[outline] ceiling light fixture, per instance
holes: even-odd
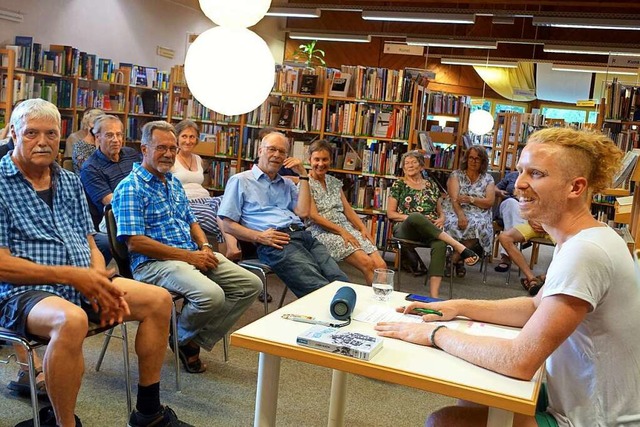
[[[445,58],[447,57],[441,59],[441,64],[458,65],[485,66],[489,67],[508,68],[517,68],[518,65],[517,62],[511,61],[506,61],[492,60],[488,61],[478,58],[479,59],[469,58]]]
[[[629,49],[625,48],[613,47],[584,46],[568,45],[550,45],[545,44],[543,48],[544,52],[553,53],[583,54],[601,55],[628,56],[640,56],[640,50]]]
[[[409,45],[437,47],[470,48],[475,49],[497,49],[497,41],[471,41],[465,40],[443,39],[429,39],[407,38],[406,43]]]
[[[514,24],[515,20],[515,18],[510,16],[493,16],[492,20],[492,24],[497,24],[510,25]]]
[[[14,12],[6,10],[0,10],[0,19],[1,19],[14,22],[21,23],[23,22],[24,16],[22,13]]]
[[[475,24],[475,15],[471,14],[430,13],[397,12],[377,11],[362,11],[362,19],[366,20],[387,21],[413,22],[436,23],[463,24]]]
[[[266,16],[286,17],[309,18],[318,18],[322,15],[320,9],[304,8],[282,7],[271,7],[266,14]]]
[[[552,64],[552,70],[557,71],[579,72],[592,73],[610,74],[631,75],[638,75],[638,69],[627,68],[623,68],[601,67],[588,65],[570,64]]]
[[[345,34],[319,33],[313,33],[293,32],[289,34],[289,39],[310,40],[333,41],[367,43],[371,41],[371,36],[367,35]]]
[[[636,20],[614,19],[580,18],[554,17],[546,17],[534,16],[531,23],[535,26],[544,26],[566,28],[600,29],[627,30],[640,30],[640,21]]]

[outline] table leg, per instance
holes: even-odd
[[[512,412],[496,408],[489,407],[487,425],[487,427],[512,427],[514,414]]]
[[[259,353],[259,361],[256,398],[254,421],[254,427],[275,427],[278,392],[281,358],[277,356],[271,355],[264,353]]]
[[[332,382],[330,399],[329,416],[328,427],[343,427],[344,423],[344,416],[346,393],[347,374],[345,372],[337,370],[332,370]]]

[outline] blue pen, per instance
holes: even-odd
[[[442,317],[443,315],[443,313],[437,310],[421,308],[413,308],[412,310],[419,313],[426,314],[433,314]]]

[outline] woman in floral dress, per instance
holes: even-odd
[[[324,140],[320,140],[311,144],[309,151],[311,168],[309,182],[312,196],[310,214],[307,221],[308,229],[314,237],[326,246],[332,257],[337,261],[343,260],[359,269],[363,274],[368,285],[372,284],[374,269],[379,268],[386,268],[386,264],[380,255],[372,237],[361,220],[347,201],[342,189],[343,184],[340,180],[327,174],[331,161],[332,146]]]
[[[431,258],[429,267],[430,277],[430,295],[436,299],[439,295],[439,290],[445,268],[446,252],[447,244],[452,247],[468,265],[473,265],[479,260],[478,256],[472,251],[443,231],[444,219],[441,203],[441,193],[437,184],[430,178],[425,179],[422,173],[425,166],[424,157],[418,150],[406,152],[401,159],[404,177],[399,179],[393,184],[387,204],[387,216],[389,220],[397,222],[394,226],[393,231],[394,236],[399,238],[417,241],[431,248]]]
[[[488,157],[484,147],[475,145],[469,148],[463,158],[459,170],[454,171],[450,176],[447,185],[450,198],[443,205],[445,212],[445,230],[456,239],[460,241],[467,247],[480,246],[485,253],[490,253],[493,241],[492,212],[495,196],[495,184],[491,175],[487,173],[488,165]],[[464,277],[466,271],[461,261],[456,262],[456,273],[458,277]]]

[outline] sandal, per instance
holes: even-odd
[[[511,261],[508,257],[503,255],[500,262],[494,269],[497,272],[507,272],[511,267]]]
[[[29,372],[25,370],[20,369],[18,373],[16,381],[10,381],[7,387],[11,390],[17,392],[18,395],[25,397],[30,397],[30,389]],[[45,380],[37,381],[36,386],[37,396],[40,398],[48,398]],[[43,372],[42,369],[36,369],[36,377],[40,375]]]
[[[467,249],[466,247],[460,255],[461,258],[467,266],[472,266],[476,264],[480,259],[480,258],[475,252],[468,248]],[[471,257],[471,261],[467,261],[467,259],[470,259]]]
[[[466,273],[466,269],[464,265],[464,262],[461,261],[455,264],[456,277],[461,278],[465,277]]]
[[[521,279],[521,283],[523,287],[531,296],[535,296],[540,290],[544,284],[544,282],[540,281],[538,277],[535,278],[528,281],[525,277]]]
[[[178,354],[181,361],[185,369],[189,373],[202,373],[207,370],[207,366],[199,359],[200,347],[195,348],[188,344],[185,345],[178,346]],[[171,348],[175,352],[173,346],[173,342],[171,339],[169,343]]]

